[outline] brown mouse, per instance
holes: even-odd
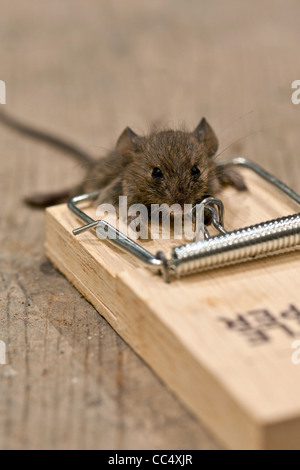
[[[233,169],[216,166],[214,158],[218,148],[218,140],[213,130],[204,117],[193,132],[182,130],[156,130],[145,136],[138,136],[128,126],[123,132],[117,142],[115,150],[109,153],[106,157],[96,160],[76,146],[61,139],[23,124],[1,111],[0,116],[0,121],[12,128],[24,134],[49,143],[69,153],[83,164],[86,168],[86,175],[83,181],[73,188],[50,194],[40,194],[25,198],[28,204],[38,207],[44,207],[54,204],[64,202],[76,195],[87,192],[102,189],[97,203],[111,203],[117,208],[119,196],[127,196],[128,206],[138,203],[143,204],[149,209],[152,204],[166,204],[170,206],[175,203],[182,205],[200,203],[204,198],[218,195],[225,185],[233,186],[240,191],[247,189],[242,176]]]

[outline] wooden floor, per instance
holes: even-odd
[[[298,1],[268,0],[245,2],[234,0],[203,1],[155,0],[148,2],[113,0],[109,2],[74,0],[70,3],[57,0],[43,3],[21,0],[17,3],[5,1],[1,7],[0,26],[0,80],[5,80],[7,89],[6,110],[32,123],[75,140],[95,155],[104,155],[127,125],[141,133],[146,132],[152,123],[193,128],[204,115],[219,134],[221,156],[240,155],[256,160],[299,192],[300,105],[293,105],[291,83],[299,78],[299,23],[300,5]],[[44,256],[44,213],[26,208],[22,201],[24,196],[37,191],[57,189],[78,182],[83,174],[79,166],[56,151],[24,139],[0,127],[0,193],[2,202],[0,212],[0,340],[7,344],[7,365],[0,365],[0,449],[215,449],[220,447],[197,420],[191,416],[170,392],[100,316],[50,264]]]

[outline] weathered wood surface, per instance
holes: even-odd
[[[219,134],[221,151],[236,141],[224,154],[241,154],[259,162],[299,191],[299,140],[300,108],[291,103],[291,82],[299,78],[299,1],[257,1],[247,4],[237,0],[208,2],[156,1],[146,4],[134,0],[105,2],[74,0],[72,4],[55,0],[44,4],[32,1],[2,2],[0,21],[0,77],[7,85],[7,109],[34,124],[77,140],[96,155],[111,147],[125,126],[129,125],[138,132],[145,132],[153,121],[176,125],[183,121],[192,128],[204,114]],[[20,138],[0,127],[1,261],[0,340],[6,341],[8,365],[0,367],[0,448],[216,448],[215,444],[196,419],[186,412],[173,396],[69,283],[51,267],[44,257],[44,214],[24,207],[21,197],[33,191],[57,189],[78,181],[82,174],[80,168],[55,151]]]

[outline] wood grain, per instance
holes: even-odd
[[[223,155],[241,154],[260,163],[299,191],[299,140],[300,108],[291,104],[291,81],[298,79],[299,3],[295,0],[266,0],[247,3],[236,0],[208,2],[171,0],[146,2],[114,0],[110,2],[74,0],[71,4],[57,0],[41,4],[32,0],[13,2],[3,0],[1,7],[0,79],[6,82],[7,92],[6,109],[29,122],[75,140],[95,155],[102,155],[113,145],[125,126],[130,125],[136,132],[145,133],[153,122],[176,126],[183,122],[192,129],[204,114],[216,130],[220,140],[220,152],[235,142]],[[56,151],[21,138],[0,127],[0,190],[2,202],[0,212],[0,280],[0,339],[7,343],[7,366],[0,366],[0,449],[59,448],[215,448],[219,446],[193,416],[189,414],[155,376],[97,313],[45,259],[43,243],[45,226],[43,213],[30,210],[23,205],[22,198],[31,192],[56,189],[76,183],[82,176],[81,169]]]

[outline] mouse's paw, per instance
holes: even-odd
[[[239,172],[234,169],[230,167],[217,167],[217,176],[220,183],[222,187],[227,186],[232,186],[239,191],[243,191],[247,190],[247,187],[243,177]]]

